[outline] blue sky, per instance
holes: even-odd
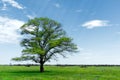
[[[65,59],[61,57],[60,56],[58,61],[53,61],[53,60],[48,64],[120,64],[120,14],[120,0],[0,0],[0,55],[1,53],[0,60],[0,64],[5,64],[14,63],[16,62],[11,61],[11,58],[22,55],[21,54],[22,47],[19,44],[21,36],[18,32],[19,32],[20,25],[21,26],[30,19],[31,19],[35,17],[47,17],[55,20],[61,23],[64,30],[67,32],[68,36],[72,37],[74,40],[74,44],[75,42],[78,46],[78,50],[81,52],[66,56],[69,57]],[[26,62],[29,63],[31,62]]]

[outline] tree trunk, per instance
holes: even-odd
[[[43,56],[40,56],[40,72],[44,72],[44,65]]]
[[[44,62],[40,63],[40,72],[44,72],[44,64],[43,63]]]

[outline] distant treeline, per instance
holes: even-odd
[[[103,66],[107,67],[108,66],[109,67],[120,66],[119,64],[82,64],[78,65],[72,64],[73,65],[63,64],[58,64],[54,65],[50,64],[52,65],[45,64],[45,66],[57,66],[64,67],[69,66],[73,66],[86,67],[93,67],[91,66],[96,67],[105,67]],[[33,66],[39,66],[39,64],[11,64],[7,65],[4,66],[24,66],[28,67]]]
[[[91,64],[87,64],[75,65],[63,65],[59,64],[61,65],[57,64],[56,66],[62,66],[60,67],[64,66],[62,67],[67,66],[73,66],[86,67],[105,67],[103,66],[108,67],[112,67],[119,66],[120,68],[120,65],[114,64],[93,64],[89,65]]]

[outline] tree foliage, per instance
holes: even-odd
[[[20,44],[25,48],[22,50],[22,54],[23,53],[21,57],[17,57],[12,59],[18,61],[31,60],[37,63],[40,63],[41,66],[40,71],[42,72],[44,71],[43,65],[45,62],[50,60],[51,59],[56,58],[56,57],[58,54],[64,56],[69,52],[70,53],[72,53],[76,51],[77,47],[74,43],[73,43],[71,38],[66,36],[66,32],[62,29],[61,24],[51,19],[47,18],[35,18],[28,21],[28,22],[23,25],[20,29],[21,29],[21,35],[23,35],[23,38]],[[41,70],[42,68],[43,70]]]

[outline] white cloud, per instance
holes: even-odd
[[[24,22],[19,20],[13,19],[12,19],[5,17],[0,16],[0,43],[15,43],[19,40],[17,39],[20,38],[20,35],[17,34],[17,30],[24,24]]]
[[[19,4],[19,3],[14,0],[2,0],[3,4],[3,8],[4,10],[4,5],[7,5],[4,3],[7,3],[16,8],[20,9],[24,9],[24,7]]]
[[[92,21],[85,22],[82,26],[87,28],[88,29],[92,29],[96,27],[97,27],[110,26],[108,23],[110,22],[106,20],[90,20]]]
[[[29,31],[34,31],[36,28],[36,26],[31,26],[31,25],[25,28],[25,29]]]
[[[54,5],[55,7],[60,8],[60,4],[59,3],[55,3]]]

